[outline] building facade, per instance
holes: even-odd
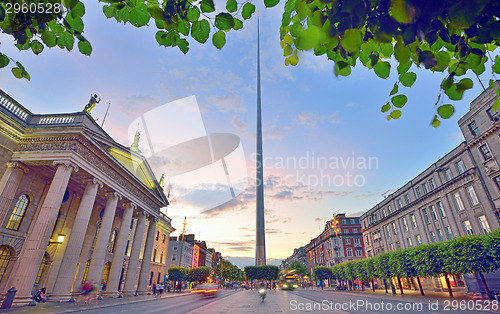
[[[492,111],[491,108],[497,98],[495,90],[486,90],[471,103],[470,111],[458,121],[465,141],[443,157],[361,216],[362,230],[368,258],[382,253],[412,246],[442,241],[460,236],[485,234],[499,227],[500,189],[500,168],[496,158],[500,156],[500,126],[497,112]],[[423,284],[438,290],[444,289],[444,280],[430,279]],[[459,288],[462,284],[463,278],[451,278]],[[491,289],[500,285],[492,283]]]
[[[292,255],[286,259],[281,261],[283,262],[280,265],[280,270],[282,270],[286,269],[291,266],[291,264],[297,261],[306,267],[307,263],[306,252],[306,248],[307,247],[303,246],[302,247],[294,249],[294,251]]]
[[[156,231],[155,240],[153,245],[153,249],[150,269],[149,288],[152,289],[152,285],[159,283],[163,283],[164,281],[165,274],[167,274],[167,258],[169,243],[169,236],[171,232],[171,225],[160,222],[157,224]],[[162,213],[160,213],[166,217],[164,217],[167,222],[171,220],[167,217]]]
[[[67,114],[35,115],[0,89],[0,291],[3,296],[9,287],[17,287],[15,304],[27,304],[35,287],[45,287],[51,300],[69,300],[72,291],[78,291],[82,282],[107,282],[106,294],[112,296],[122,294],[146,293],[156,226],[160,222],[166,226],[165,230],[171,233],[170,219],[160,213],[160,208],[166,207],[168,203],[145,158],[139,153],[114,141],[93,119],[87,112]],[[126,255],[127,244],[130,254]]]
[[[326,222],[324,230],[319,236],[313,239],[305,246],[306,256],[306,262],[308,270],[312,273],[312,269],[317,266],[324,266],[328,267],[348,261],[365,257],[365,253],[359,217],[348,217],[344,214],[336,214],[332,220]]]

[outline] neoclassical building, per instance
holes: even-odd
[[[167,199],[144,157],[138,151],[124,146],[114,141],[94,120],[88,112],[47,115],[34,114],[0,90],[0,292],[3,296],[10,287],[17,288],[15,304],[25,304],[30,301],[33,289],[45,287],[50,299],[63,301],[70,299],[72,291],[78,291],[82,282],[106,283],[105,295],[114,296],[147,293],[153,249],[158,225],[166,234],[167,240],[172,229],[170,219],[159,210],[169,205]]]

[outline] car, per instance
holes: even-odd
[[[211,283],[206,283],[198,285],[190,292],[195,294],[199,294],[204,297],[216,297],[219,290],[217,284]]]

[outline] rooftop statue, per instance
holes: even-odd
[[[131,145],[130,149],[133,151],[139,152],[140,153],[139,147],[140,133],[142,132],[138,131],[137,131],[134,137],[133,143]]]
[[[100,101],[101,99],[97,97],[99,96],[96,94],[95,93],[92,97],[92,94],[88,104],[85,106],[84,111],[90,114],[95,107]]]

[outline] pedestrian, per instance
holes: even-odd
[[[160,297],[161,297],[164,290],[164,285],[162,284],[160,284]]]
[[[153,295],[156,295],[156,286],[154,283],[152,289],[153,287]]]
[[[167,286],[167,292],[170,293],[171,287],[170,283],[168,283]]]
[[[158,282],[155,287],[156,296],[159,297],[160,297],[161,290],[161,286],[159,282]]]

